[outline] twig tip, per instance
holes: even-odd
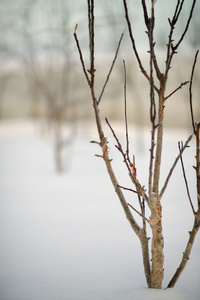
[[[75,34],[78,27],[78,23],[77,25],[76,23],[74,33]]]

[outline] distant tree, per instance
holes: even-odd
[[[110,70],[106,78],[105,83],[99,96],[97,96],[95,87],[96,77],[95,54],[95,45],[94,38],[95,34],[94,19],[94,0],[88,0],[88,17],[89,39],[90,65],[86,67],[83,55],[77,35],[77,24],[75,29],[74,34],[84,74],[90,89],[98,133],[99,137],[99,141],[92,141],[101,147],[102,151],[102,155],[96,155],[103,159],[107,168],[108,173],[126,216],[133,230],[139,239],[141,244],[144,269],[147,284],[149,288],[161,289],[164,275],[163,262],[164,264],[164,241],[162,223],[162,199],[177,163],[181,161],[182,168],[192,213],[194,218],[194,224],[192,229],[189,233],[189,238],[181,261],[174,275],[167,286],[172,288],[176,283],[184,268],[188,261],[195,238],[200,226],[200,175],[199,152],[199,135],[200,125],[195,123],[193,115],[192,100],[192,85],[194,70],[198,53],[196,55],[191,78],[190,80],[183,82],[173,91],[166,96],[166,89],[171,68],[172,62],[179,47],[184,40],[190,24],[195,6],[196,0],[192,1],[191,8],[188,14],[186,25],[177,41],[174,41],[174,31],[182,11],[184,1],[177,0],[173,18],[168,18],[169,24],[169,29],[168,42],[166,48],[166,57],[164,70],[161,69],[156,56],[154,35],[155,21],[155,16],[154,12],[156,4],[156,0],[152,0],[149,11],[145,0],[141,0],[144,18],[144,22],[149,43],[149,71],[145,69],[136,45],[133,33],[126,0],[123,0],[126,22],[127,20],[128,30],[133,50],[135,56],[140,70],[146,79],[150,89],[149,101],[151,130],[150,135],[150,149],[149,166],[147,167],[148,179],[148,188],[144,186],[137,176],[137,166],[135,157],[130,158],[127,112],[126,87],[126,65],[124,60],[124,91],[125,113],[125,127],[126,145],[125,150],[107,118],[106,121],[116,141],[116,147],[121,154],[129,176],[133,184],[131,188],[121,186],[118,181],[112,167],[112,161],[109,155],[108,140],[104,134],[102,120],[100,113],[101,100],[117,57],[123,34],[120,39]],[[184,144],[179,143],[179,153],[172,166],[162,188],[159,189],[163,145],[164,123],[163,125],[165,108],[168,98],[172,96],[190,82],[190,103],[193,128],[193,132]],[[194,135],[196,136],[197,149],[196,154],[197,198],[197,209],[195,210],[190,194],[186,177],[182,155]],[[140,211],[126,201],[123,190],[128,190],[136,195],[139,203]],[[150,239],[147,234],[147,226],[151,231],[152,235],[151,242],[151,256],[149,249],[149,243]],[[142,226],[139,225],[132,213],[136,213],[142,218]],[[149,207],[150,217],[146,216],[145,207]]]
[[[71,81],[73,65],[72,56],[72,38],[70,32],[70,10],[74,6],[68,2],[62,1],[55,5],[46,7],[46,13],[43,13],[43,20],[42,27],[37,28],[34,17],[39,8],[41,7],[41,3],[28,1],[23,9],[22,20],[22,33],[24,45],[23,54],[23,62],[25,73],[29,88],[30,94],[32,98],[32,116],[37,115],[37,104],[40,100],[40,106],[43,110],[42,113],[45,117],[48,129],[53,132],[54,144],[55,163],[57,171],[60,172],[64,170],[63,149],[71,142],[74,137],[75,131],[75,125],[71,126],[71,130],[67,138],[63,135],[62,129],[65,122],[69,124],[74,122],[76,117],[76,113],[72,96],[72,90]],[[41,21],[38,14],[37,12],[37,19]]]

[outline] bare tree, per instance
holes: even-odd
[[[197,142],[197,199],[198,207],[196,211],[195,210],[190,197],[189,198],[194,218],[194,226],[190,233],[189,239],[180,265],[168,285],[168,287],[173,287],[177,281],[189,258],[190,252],[197,232],[200,226],[199,173],[199,124],[196,126],[193,120],[194,133],[190,135],[186,142],[179,145],[179,153],[172,166],[162,188],[159,188],[163,145],[163,124],[165,107],[168,98],[172,96],[184,86],[188,84],[189,81],[182,82],[177,88],[168,95],[166,95],[166,89],[172,63],[172,61],[188,30],[194,9],[196,0],[193,0],[185,27],[177,42],[174,42],[173,36],[175,27],[181,14],[184,1],[177,0],[173,17],[168,19],[170,27],[167,46],[165,65],[164,71],[161,71],[156,55],[154,38],[155,16],[154,12],[156,0],[151,1],[149,12],[145,0],[141,0],[147,37],[149,42],[149,70],[147,71],[144,67],[134,39],[126,0],[123,0],[126,21],[133,50],[135,56],[140,70],[146,79],[150,90],[150,108],[151,138],[148,174],[148,186],[147,191],[143,184],[137,177],[137,170],[135,156],[130,159],[129,148],[129,141],[126,92],[126,65],[124,60],[124,87],[125,121],[126,146],[124,150],[122,145],[108,119],[106,121],[116,141],[116,147],[121,154],[129,176],[133,184],[133,188],[124,187],[119,184],[112,166],[112,161],[109,156],[108,139],[105,137],[100,112],[100,107],[102,96],[115,63],[123,35],[121,35],[116,52],[100,96],[96,96],[95,84],[96,76],[95,62],[94,55],[95,51],[94,32],[94,0],[88,0],[88,17],[89,39],[90,67],[86,67],[79,41],[76,33],[78,25],[75,28],[74,35],[78,50],[84,74],[90,89],[98,133],[99,137],[99,141],[92,141],[100,146],[102,150],[102,155],[96,155],[103,159],[106,165],[109,176],[120,201],[126,217],[135,233],[139,239],[141,244],[145,277],[149,288],[161,289],[164,275],[163,265],[164,261],[164,241],[162,225],[162,197],[167,187],[172,174],[179,160],[184,170],[182,155],[195,133]],[[139,203],[140,211],[126,201],[123,190],[128,190],[136,195]],[[151,230],[152,234],[151,243],[151,256],[149,249],[149,238],[147,234],[147,225]],[[142,219],[142,225],[140,226],[134,217],[133,212],[138,214]],[[148,218],[145,213],[145,205],[150,209],[150,217]],[[192,76],[190,81],[191,88],[193,77]]]
[[[28,1],[23,11],[23,30],[24,50],[23,62],[31,96],[32,96],[32,111],[35,116],[34,109],[38,100],[42,100],[43,111],[48,129],[53,133],[54,143],[54,153],[55,163],[57,171],[63,171],[64,167],[63,160],[63,148],[72,141],[75,133],[75,125],[71,126],[71,131],[68,138],[63,137],[62,126],[63,122],[66,121],[70,124],[70,112],[73,124],[75,117],[75,111],[72,107],[71,85],[72,67],[72,57],[71,44],[72,46],[70,31],[70,9],[69,4],[62,1],[57,6],[53,6],[54,12],[51,7],[47,7],[45,28],[38,30],[31,28],[34,21],[34,10],[38,8],[37,2]],[[54,13],[57,9],[57,14]]]

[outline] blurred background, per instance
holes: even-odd
[[[1,32],[0,47],[0,119],[23,118],[39,118],[45,121],[48,126],[54,123],[59,124],[63,121],[71,123],[92,118],[93,114],[90,95],[82,70],[73,34],[76,23],[78,24],[77,34],[83,51],[86,66],[89,66],[87,18],[87,0],[60,0],[56,1],[48,0],[0,0],[0,28]],[[142,126],[149,123],[149,86],[139,69],[132,50],[124,17],[123,4],[121,0],[96,0],[95,5],[95,44],[96,74],[96,88],[97,98],[100,93],[112,62],[121,33],[126,29],[116,65],[102,101],[101,108],[103,116],[119,120],[123,119],[123,92],[124,78],[122,62],[125,58],[127,69],[127,94],[130,122]],[[184,41],[179,49],[179,54],[175,56],[169,76],[169,83],[166,95],[172,92],[182,82],[189,80],[195,53],[200,45],[200,36],[199,32],[200,24],[200,4],[198,0],[190,27]],[[172,18],[176,4],[175,0],[158,0],[155,5],[156,21],[155,37],[157,56],[164,73],[166,53],[166,46],[169,30],[168,17]],[[169,99],[166,108],[166,126],[191,128],[189,109],[188,86],[185,86]],[[148,44],[140,1],[128,0],[128,4],[135,38],[142,61],[147,71],[149,67]],[[192,2],[191,0],[187,0],[184,4],[183,10],[174,33],[175,41],[179,39],[185,26]],[[200,86],[200,67],[197,63],[193,87],[195,117],[199,120],[200,110],[197,104]]]

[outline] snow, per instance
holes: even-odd
[[[139,242],[130,227],[125,217],[107,174],[102,159],[93,155],[101,153],[98,145],[89,143],[90,140],[95,140],[97,136],[94,124],[84,124],[72,146],[66,151],[65,155],[70,167],[64,174],[56,174],[53,159],[52,141],[48,137],[39,135],[40,124],[27,121],[1,121],[0,126],[0,221],[0,300],[7,300],[94,300],[139,300],[143,299],[162,300],[168,299],[181,300],[189,299],[194,300],[200,299],[200,234],[198,233],[189,261],[175,288],[164,290],[151,290],[147,289],[142,267],[142,262]],[[180,261],[193,221],[191,209],[187,197],[180,166],[179,164],[163,200],[163,228],[165,236],[165,276],[163,284],[164,289],[167,285]],[[140,139],[139,129],[132,127],[130,131],[130,143],[136,158],[136,165],[138,173],[138,178],[146,183],[148,166],[145,170],[149,155],[148,148],[150,144],[147,130],[143,130],[143,139]],[[162,180],[166,177],[167,172],[178,152],[177,141],[181,140],[186,141],[189,132],[172,130],[166,133],[165,143],[166,149],[163,154],[163,169]],[[109,145],[111,156],[121,184],[130,187],[131,183],[126,181],[126,175],[120,155],[115,148],[112,136],[106,127],[106,134],[109,138]],[[183,156],[191,194],[194,200],[196,190],[195,175],[192,166],[194,162],[194,142]],[[123,140],[121,125],[115,123],[112,127],[117,128],[119,138]],[[127,191],[126,195],[133,205],[133,195]],[[177,217],[181,224],[177,223]]]

